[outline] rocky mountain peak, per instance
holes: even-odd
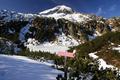
[[[40,18],[41,16],[44,17],[48,17],[49,19],[49,17],[53,18],[57,20],[59,19],[63,19],[73,22],[77,23],[75,22],[80,23],[88,20],[92,20],[90,19],[90,15],[84,14],[77,12],[76,12],[71,8],[64,5],[60,5],[58,6],[57,6],[53,8],[40,12],[39,14]]]
[[[57,6],[53,8],[49,9],[39,13],[41,15],[46,15],[56,13],[60,13],[71,14],[75,12],[72,10],[73,9],[69,7],[64,5],[60,5],[58,6]]]

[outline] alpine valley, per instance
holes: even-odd
[[[51,69],[50,65],[53,64],[52,67],[60,70],[55,72],[63,74],[63,71],[64,59],[65,58],[56,56],[56,53],[60,51],[67,51],[71,52],[75,51],[75,57],[74,59],[68,58],[67,63],[69,75],[69,79],[67,80],[120,80],[119,72],[120,66],[120,17],[105,18],[101,16],[97,16],[93,14],[89,14],[77,12],[70,8],[70,7],[64,5],[60,5],[55,7],[35,14],[27,13],[21,13],[13,11],[3,10],[0,11],[0,51],[1,55],[0,56],[0,79],[7,80],[21,80],[18,77],[14,78],[14,77],[9,79],[6,77],[7,73],[3,74],[1,70],[6,69],[4,65],[8,65],[8,69],[10,64],[5,61],[11,61],[12,65],[13,64],[17,63],[18,59],[22,60],[23,61],[28,61],[24,63],[20,61],[20,64],[28,65],[30,66],[29,62],[34,62],[41,65],[40,68]],[[48,71],[51,77],[51,79],[46,77],[36,76],[35,80],[55,80],[57,76],[55,73],[51,72]],[[22,80],[30,80],[32,78],[23,78]],[[22,76],[21,77],[26,77],[20,73],[15,73]],[[24,73],[28,76],[32,75],[30,74]],[[43,73],[36,72],[36,74],[41,74]],[[31,65],[38,66],[32,63],[31,63]],[[30,70],[30,67],[26,68],[28,70]],[[35,61],[31,61],[31,59],[34,59]],[[3,63],[3,69],[1,66]],[[43,71],[44,75],[46,71]],[[12,76],[15,74],[9,74]],[[26,56],[24,57],[19,57],[21,56]],[[16,65],[12,66],[13,67]]]

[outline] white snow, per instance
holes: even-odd
[[[70,47],[71,46],[75,46],[79,45],[79,42],[73,38],[73,37],[69,35],[67,37],[63,32],[62,35],[58,35],[57,37],[57,41],[56,44],[62,45]]]
[[[7,16],[3,19],[7,22],[8,22],[12,20],[23,21],[28,21],[32,20],[36,17],[38,16],[41,17],[41,16],[44,17],[52,17],[56,19],[64,18],[64,19],[74,22],[82,23],[80,22],[91,20],[90,15],[78,13],[72,10],[71,8],[64,5],[59,5],[61,6],[57,6],[53,8],[49,9],[39,13],[40,14],[36,14],[26,13],[27,14],[23,13],[18,13],[14,11],[2,10],[0,11],[0,15],[3,16]],[[69,13],[66,14],[64,11],[64,10]]]
[[[90,19],[89,15],[82,14],[74,12],[72,9],[66,6],[62,5],[63,6],[58,6],[51,9],[49,9],[39,13],[39,16],[46,17],[52,17],[56,19],[56,20],[59,19],[63,18],[70,21],[75,22],[81,23],[81,22],[85,21],[90,20]],[[59,11],[63,11],[64,9],[72,13],[68,14],[70,13],[67,14],[63,12],[57,12]]]
[[[112,65],[109,65],[102,59],[97,60],[99,61],[99,69],[104,68],[102,69],[110,68],[112,69],[116,68]]]
[[[99,69],[104,69],[109,68],[113,69],[116,68],[112,65],[108,65],[103,59],[99,59],[100,58],[96,55],[94,55],[98,52],[93,52],[95,53],[91,53],[88,55],[94,59],[98,59],[97,62],[98,60],[99,65]]]
[[[56,20],[59,19],[63,18],[70,21],[75,22],[76,22],[80,23],[85,21],[86,19],[86,21],[91,19],[89,19],[89,16],[78,13],[68,14],[67,15],[63,13],[52,13],[54,14],[45,15],[41,15],[39,16],[46,17],[52,17],[56,19]]]
[[[40,44],[38,41],[33,38],[29,38],[27,42],[26,41],[25,45],[30,51],[39,51],[46,52],[55,53],[60,51],[64,51],[68,50],[70,46],[75,46],[79,44],[77,41],[70,36],[68,37],[64,35],[66,34],[64,34],[57,36],[57,38],[58,40],[54,42],[45,42]]]
[[[116,45],[113,43],[111,43],[111,45]]]
[[[28,31],[29,32],[30,25],[29,24],[27,25],[20,30],[19,36],[19,40],[24,41],[25,39],[25,35]]]
[[[19,56],[14,56],[0,55],[0,80],[56,80],[56,76],[59,74],[63,74],[63,72],[57,70],[52,68],[49,64],[35,61],[25,57]]]
[[[60,8],[58,9],[63,11],[65,9],[69,11],[73,11],[72,10],[71,8],[64,5],[60,6],[57,6]]]
[[[55,53],[59,51],[62,51],[70,49],[68,47],[55,44],[54,44],[47,42],[42,44],[37,45],[29,44],[26,45],[29,50],[32,51],[39,51],[46,52]]]
[[[72,9],[71,8],[64,5],[59,5],[61,6],[57,6],[51,9],[49,9],[39,13],[40,15],[45,14],[56,11],[56,10],[59,11],[67,10],[68,11],[72,11]]]
[[[120,44],[118,47],[114,47],[111,49],[116,50],[120,52]]]
[[[18,13],[14,11],[2,10],[0,10],[0,14],[1,16],[5,16],[6,17],[2,20],[5,20],[5,22],[10,22],[11,20],[15,21],[13,20],[20,21],[29,21],[35,17],[36,17],[37,14],[32,14],[28,13],[24,14],[26,13]]]
[[[40,44],[37,39],[36,41],[34,38],[29,38],[25,44],[26,45],[36,45]]]
[[[95,34],[91,35],[88,35],[88,37],[90,41],[96,38],[98,36]]]
[[[7,31],[12,34],[15,33],[15,30],[13,31],[10,29]]]
[[[95,53],[91,53],[88,55],[94,59],[97,59],[99,57],[96,55],[94,55],[98,52],[93,52]]]
[[[95,32],[96,36],[101,36],[102,34],[100,32],[96,31]]]

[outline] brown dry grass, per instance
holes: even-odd
[[[111,46],[106,46],[102,48],[96,55],[100,56],[98,57],[104,59],[107,63],[115,66],[119,68],[120,68],[120,53],[118,52],[115,53],[113,50],[107,48]]]

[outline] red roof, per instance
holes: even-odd
[[[55,54],[61,57],[62,56],[64,56],[74,58],[75,57],[74,53],[65,51],[60,51]]]

